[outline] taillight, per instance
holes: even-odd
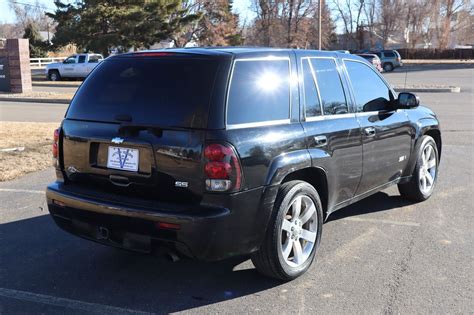
[[[53,158],[56,159],[58,158],[58,152],[59,154],[58,145],[59,141],[60,133],[59,129],[56,129],[54,132],[53,138],[52,151]]]
[[[204,170],[206,177],[206,189],[209,191],[236,191],[240,189],[242,179],[240,162],[235,151],[230,145],[218,144],[210,144],[205,147],[204,152],[205,163]]]

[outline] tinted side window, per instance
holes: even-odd
[[[247,123],[262,122],[289,119],[290,107],[289,64],[289,60],[237,60],[234,65],[232,77],[228,94],[227,115],[227,124],[231,125]]]
[[[345,61],[346,68],[354,91],[358,112],[379,111],[390,107],[391,92],[387,86],[377,74],[369,66],[359,62],[349,61]]]
[[[392,58],[396,57],[394,52],[384,52],[384,56],[388,58]]]
[[[310,65],[308,59],[302,59],[303,81],[304,89],[304,93],[305,109],[306,117],[312,117],[321,115],[321,109],[319,99],[315,82]]]
[[[70,57],[66,59],[64,63],[67,64],[75,64],[76,62],[76,61],[75,57]]]
[[[92,55],[94,56],[89,56],[88,64],[89,63],[98,63],[100,58],[99,57],[99,56]]]
[[[348,108],[341,80],[336,65],[335,60],[331,59],[311,59],[311,63],[315,72],[324,113],[324,115],[331,115],[348,113]]]
[[[87,56],[82,55],[78,57],[78,63],[85,63],[86,57]]]

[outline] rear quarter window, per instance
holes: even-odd
[[[289,59],[258,60],[235,60],[228,92],[227,111],[227,125],[236,125],[252,123],[259,123],[286,120],[290,119],[290,66]]]

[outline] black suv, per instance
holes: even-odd
[[[70,233],[104,244],[144,252],[155,252],[164,249],[178,255],[205,260],[218,260],[233,256],[250,254],[257,269],[263,274],[282,279],[292,279],[304,273],[312,263],[320,242],[323,221],[333,212],[396,183],[402,195],[414,201],[422,201],[430,197],[435,186],[441,149],[441,137],[437,117],[427,108],[421,107],[416,96],[409,93],[396,94],[380,75],[360,57],[346,54],[306,50],[229,48],[194,48],[132,53],[111,57],[102,62],[82,84],[71,103],[61,126],[55,133],[54,153],[58,180],[47,187],[47,200],[50,213],[59,226]]]

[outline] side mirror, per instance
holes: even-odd
[[[397,102],[398,108],[405,109],[415,108],[419,106],[420,101],[418,96],[412,93],[406,92],[402,92],[398,94],[398,98]]]

